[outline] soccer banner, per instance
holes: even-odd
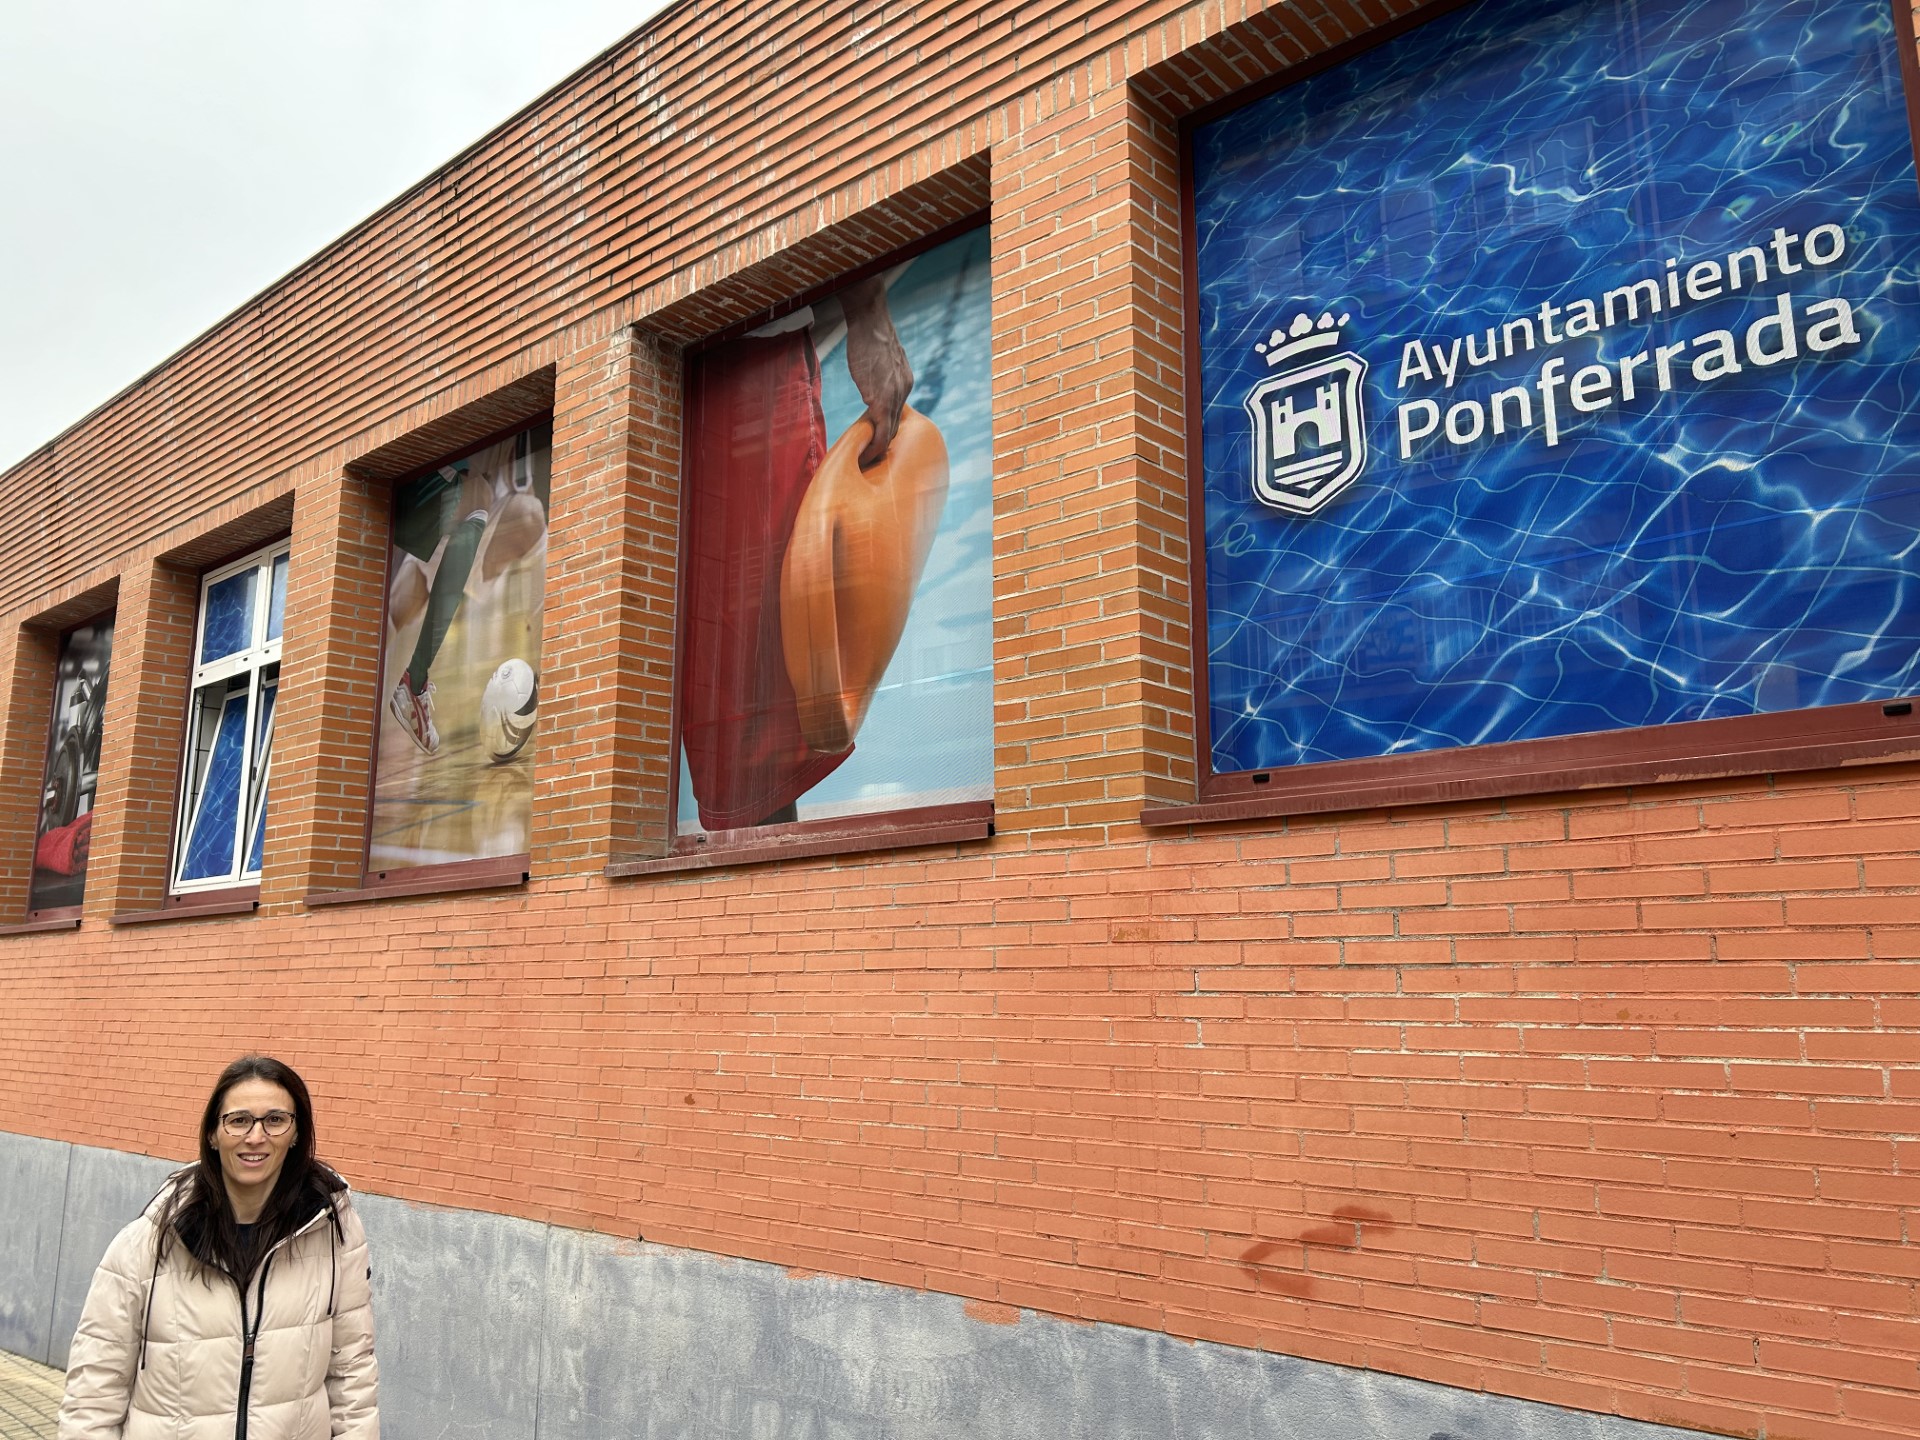
[[[40,812],[29,895],[29,909],[39,910],[81,905],[89,856],[114,623],[110,618],[76,628],[62,638],[56,672],[49,743],[43,774]]]
[[[988,233],[979,228],[689,360],[679,725],[683,763],[677,828],[683,834],[991,799],[991,434]]]
[[[1920,688],[1920,362],[1920,291],[1914,280],[1920,204],[1893,11],[1887,0],[1481,0],[1195,129],[1191,152],[1203,447],[1207,752],[1216,774],[1894,698]]]
[[[463,862],[524,853],[529,849],[533,754],[537,724],[552,429],[542,423],[395,487],[378,747],[368,866],[373,871]]]

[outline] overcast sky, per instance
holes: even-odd
[[[664,0],[91,0],[66,6],[45,0],[0,0],[0,196],[0,470],[38,447],[664,7]]]

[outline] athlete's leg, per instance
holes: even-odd
[[[394,633],[398,634],[419,619],[426,606],[430,589],[427,566],[415,556],[402,553],[389,595],[389,622]]]
[[[470,470],[463,479],[458,512],[463,517],[447,537],[428,597],[426,611],[416,646],[406,670],[415,693],[423,693],[429,681],[430,667],[463,600],[464,591],[492,506],[492,487],[489,477]]]
[[[432,663],[459,608],[487,518],[483,510],[463,518],[449,536],[429,593],[418,639],[406,671],[417,694],[425,690]]]
[[[501,501],[494,517],[491,534],[480,562],[482,582],[490,582],[511,565],[532,551],[546,532],[546,512],[539,500],[529,492],[513,492]]]
[[[429,755],[437,753],[440,741],[433,714],[433,687],[428,673],[464,596],[464,589],[488,519],[492,488],[484,478],[470,473],[463,480],[459,509],[463,517],[444,541],[427,598],[415,649],[390,698],[390,708],[415,744]]]

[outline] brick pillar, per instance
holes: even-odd
[[[1069,79],[1030,98],[1018,128],[993,152],[996,824],[1000,831],[1095,827],[1091,840],[1134,820],[1142,803],[1193,799],[1178,173],[1174,129],[1124,90],[1088,86]]]
[[[156,561],[134,567],[120,582],[85,900],[88,918],[158,908],[167,891],[199,584],[197,575]]]
[[[0,832],[7,840],[0,848],[0,925],[22,919],[29,900],[33,845],[37,831],[48,741],[53,685],[58,655],[58,633],[38,626],[21,626],[0,640],[0,675],[5,677],[6,707],[0,718]]]
[[[624,329],[577,351],[558,367],[554,405],[554,441],[531,867],[536,877],[578,873],[623,857],[664,854],[675,773],[670,743],[677,573],[681,378],[678,349],[646,332]]]
[[[262,909],[290,907],[309,892],[356,888],[363,878],[374,725],[381,701],[378,690],[386,560],[388,486],[330,473],[303,484],[295,498],[272,775],[263,856]]]

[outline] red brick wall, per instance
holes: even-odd
[[[1866,773],[1318,819],[1161,840],[987,847],[612,884],[579,874],[514,895],[385,904],[149,929],[1,941],[0,1112],[8,1129],[183,1157],[206,1078],[240,1048],[266,1045],[296,1061],[323,1099],[324,1147],[364,1187],[735,1254],[1732,1432],[1856,1437],[1915,1434],[1916,1184],[1920,771],[1879,766]]]
[[[0,937],[0,1129],[184,1157],[207,1079],[240,1049],[268,1047],[300,1066],[322,1100],[322,1147],[364,1188],[965,1295],[985,1308],[1027,1306],[1731,1433],[1841,1440],[1920,1434],[1920,1268],[1907,1234],[1920,1214],[1920,765],[1214,826],[1148,839],[1139,806],[1193,795],[1176,117],[1413,5],[871,8],[777,13],[719,1],[679,7],[0,480],[6,534],[39,537],[0,551],[0,664],[9,664],[0,817],[22,835],[44,739],[48,617],[117,583],[120,620],[88,920],[75,934]],[[661,852],[670,763],[680,343],[990,204],[994,292],[996,824],[990,843],[608,882],[608,860]],[[388,480],[417,454],[550,402],[556,440],[531,885],[526,890],[308,910],[305,897],[358,879]],[[196,567],[275,524],[293,532],[284,693],[260,913],[117,930],[105,921],[162,893]],[[25,870],[0,866],[0,903],[23,905]]]

